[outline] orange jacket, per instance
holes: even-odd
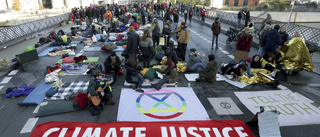
[[[109,11],[107,11],[105,15],[105,16],[107,19],[111,19],[112,17],[112,13]]]

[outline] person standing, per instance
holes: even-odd
[[[102,16],[106,14],[106,8],[104,6],[100,6],[100,14],[101,22],[105,22],[104,21],[103,17],[105,16]]]
[[[76,25],[79,25],[80,23],[80,17],[79,10],[76,10],[75,15],[74,13],[75,22],[76,20]]]
[[[217,17],[216,16],[215,21],[212,25],[211,29],[213,33],[212,46],[211,50],[212,48],[213,50],[214,45],[214,41],[215,43],[216,49],[218,49],[218,37],[221,32],[221,28],[220,21],[219,17]],[[216,39],[216,43],[215,41]]]
[[[272,29],[266,33],[262,40],[262,42],[264,46],[264,53],[270,55],[272,55],[275,51],[277,48],[280,43],[281,45],[281,37],[279,33],[280,26],[278,25],[277,25],[273,28],[275,29]]]
[[[88,24],[86,25],[90,26],[92,23],[93,18],[91,17],[93,17],[91,7],[88,7],[86,10],[86,15],[88,19]]]
[[[205,22],[205,20],[206,10],[204,6],[201,11],[202,21]]]
[[[146,11],[144,7],[142,5],[141,12],[142,25],[145,25],[145,23]]]
[[[112,18],[112,14],[110,10],[108,10],[105,15],[105,16],[107,20],[108,24],[111,24]]]
[[[181,25],[182,29],[181,27],[181,33],[179,38],[178,41],[181,44],[180,49],[180,53],[183,61],[185,61],[185,58],[186,50],[189,40],[190,34],[190,30],[184,21],[183,23],[182,21]]]
[[[143,68],[150,68],[150,60],[154,54],[155,51],[154,50],[153,41],[152,40],[150,31],[147,28],[144,32],[142,37],[141,38],[140,45],[140,49],[142,53],[143,59]]]
[[[132,26],[129,27],[129,32],[127,33],[128,37],[127,44],[126,52],[128,53],[130,59],[131,58],[133,59],[135,63],[137,62],[137,58],[136,55],[138,51],[138,48],[140,41],[139,35],[135,33],[134,27]]]
[[[155,18],[154,18],[150,27],[150,28],[152,32],[153,45],[156,46],[154,45],[159,45],[161,30],[160,24],[159,24],[157,19]]]
[[[177,30],[179,19],[179,15],[176,13],[179,11],[177,11],[173,13],[174,22],[173,29],[175,32]]]
[[[197,82],[210,82],[212,83],[216,81],[216,77],[218,66],[216,61],[215,60],[215,55],[211,54],[212,55],[208,55],[208,57],[209,63],[207,65],[199,75],[199,78],[196,79]]]
[[[268,25],[265,25],[263,30],[261,30],[259,36],[260,36],[259,39],[259,44],[260,46],[257,54],[261,57],[264,55],[263,51],[264,47],[263,43],[262,43],[264,35],[271,29],[271,26],[267,24]]]
[[[250,32],[250,29],[246,27],[242,32],[240,32],[239,36],[238,34],[238,38],[236,48],[235,60],[238,62],[243,59],[244,59],[248,58],[248,54],[250,51],[251,45],[252,47],[253,37]]]
[[[191,6],[189,12],[189,17],[190,23],[191,23],[193,15],[193,11]]]
[[[244,15],[246,15],[245,22],[245,26],[249,25],[248,24],[249,21],[250,23],[250,11],[249,10],[245,12],[247,13]]]
[[[286,27],[282,26],[284,27],[281,27],[279,34],[280,32],[281,42],[280,46],[286,45],[284,44],[286,43],[290,40],[289,37],[288,33],[286,31]]]
[[[237,23],[236,27],[239,28],[240,27],[241,19],[242,21],[243,11],[244,10],[240,11],[239,10],[237,17]]]

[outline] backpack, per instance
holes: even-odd
[[[51,31],[53,32],[50,32],[49,36],[47,38],[53,39],[56,34],[55,35],[55,31]]]
[[[56,70],[61,69],[61,67],[62,66],[58,65],[53,66],[55,67],[47,66],[46,71],[47,69],[47,73],[50,73]]]
[[[194,14],[191,12],[188,14],[191,16]]]
[[[186,11],[185,9],[184,14],[187,14],[187,10]]]

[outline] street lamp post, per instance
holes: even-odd
[[[291,2],[291,6],[292,6],[290,15],[286,29],[288,33],[288,31],[290,22],[292,14],[292,12],[294,8],[294,6],[295,0],[292,0]]]

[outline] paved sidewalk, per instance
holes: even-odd
[[[320,74],[320,52],[314,52],[311,56],[313,62],[314,68],[314,72],[318,74]],[[226,34],[227,30],[229,30],[229,28],[233,28],[236,26],[225,23],[221,22],[221,29],[223,34]],[[207,18],[205,19],[205,23],[199,20],[201,19],[194,17],[192,19],[196,21],[204,23],[204,25],[209,26],[207,27],[211,27],[211,26],[214,21],[213,19]],[[259,41],[258,39],[254,37],[253,42],[254,42],[253,45],[254,47],[259,48]]]

